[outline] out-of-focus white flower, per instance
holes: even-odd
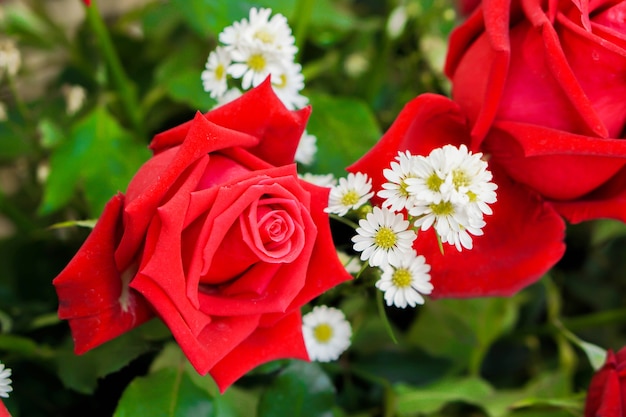
[[[261,9],[251,8],[249,15],[249,23],[244,33],[243,39],[250,42],[262,44],[266,48],[276,51],[291,62],[297,51],[297,47],[295,47],[295,40],[285,17],[281,14],[275,14],[270,18],[272,11],[268,8],[259,8]]]
[[[367,202],[375,193],[371,192],[372,186],[371,179],[365,174],[359,172],[348,174],[347,178],[339,178],[339,184],[332,188],[329,197],[329,204],[324,212],[332,213],[343,216],[351,210],[357,209]]]
[[[412,245],[417,236],[413,230],[409,230],[410,222],[404,219],[403,214],[397,214],[385,208],[380,208],[375,206],[372,212],[367,214],[366,219],[359,220],[359,227],[356,229],[357,235],[352,237],[353,247],[354,251],[361,252],[361,261],[368,261],[371,266],[383,266],[390,264],[398,265],[404,257],[412,253]]]
[[[330,188],[336,185],[337,181],[333,174],[319,174],[305,173],[299,176],[303,180],[321,187],[326,187]]]
[[[15,76],[19,70],[21,63],[21,55],[19,49],[15,46],[15,42],[10,39],[0,40],[0,79],[5,73],[11,77]]]
[[[300,163],[306,165],[310,165],[314,160],[315,155],[317,151],[316,141],[317,141],[316,136],[310,134],[305,130],[303,133],[297,148],[295,156],[295,160]]]
[[[71,116],[77,113],[82,107],[85,101],[86,97],[86,90],[82,86],[78,85],[63,85],[62,92],[65,98],[66,104],[66,113]]]
[[[352,333],[350,324],[341,310],[335,308],[324,306],[315,306],[311,312],[303,316],[303,325],[302,329],[305,343],[309,356],[312,361],[327,362],[338,359],[341,354],[350,346],[350,340]]]
[[[227,82],[227,71],[231,62],[231,58],[230,54],[226,48],[218,46],[216,49],[209,54],[204,70],[201,75],[204,90],[210,93],[211,98],[219,98],[226,92],[228,87]]]
[[[12,381],[10,378],[12,371],[10,368],[6,368],[5,365],[0,362],[0,397],[5,398],[9,398],[9,393],[13,391],[12,385]]]
[[[356,274],[360,272],[362,267],[362,264],[357,256],[351,256],[341,251],[337,251],[338,257],[344,266],[347,272],[351,274]]]
[[[424,304],[425,301],[422,294],[429,294],[433,291],[433,286],[430,282],[430,265],[426,264],[424,257],[413,252],[411,255],[403,257],[397,265],[390,264],[382,267],[383,273],[381,277],[376,283],[376,287],[384,292],[384,297],[388,306],[394,305],[400,308],[404,308],[408,306],[414,307],[418,304]]]

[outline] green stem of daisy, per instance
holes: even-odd
[[[387,332],[394,343],[394,344],[398,344],[398,342],[390,323],[385,310],[384,302],[383,297],[383,293],[377,290],[376,293],[377,293],[376,298],[379,315],[384,325]]]
[[[338,221],[356,230],[359,226],[358,224],[350,220],[338,215],[333,213],[329,213],[329,217]]]
[[[367,261],[365,262],[364,262],[360,270],[355,277],[355,279],[358,279],[363,272],[369,267],[369,262]]]
[[[92,0],[90,7],[86,7],[87,19],[97,38],[99,47],[110,70],[113,83],[119,94],[122,105],[129,118],[132,125],[138,135],[142,138],[144,137],[143,127],[141,121],[140,107],[137,98],[134,86],[125,72],[114,46],[108,31],[97,6],[97,0]]]

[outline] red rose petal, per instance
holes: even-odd
[[[217,108],[203,115],[206,119],[225,128],[249,134],[258,139],[254,144],[241,145],[251,153],[271,164],[278,166],[293,163],[297,147],[311,111],[310,107],[305,108],[298,111],[289,111],[283,104],[273,91],[269,77],[262,84],[233,101]],[[150,146],[155,154],[182,143],[190,127],[190,121],[155,136]]]
[[[473,237],[473,250],[459,252],[452,246],[444,244],[444,255],[440,253],[433,230],[419,233],[415,246],[418,253],[425,256],[427,263],[431,265],[431,281],[434,286],[432,298],[450,297],[509,296],[538,280],[559,261],[565,250],[564,240],[565,224],[555,210],[524,186],[513,182],[496,167],[492,165],[491,169],[494,175],[494,181],[498,186],[497,193],[498,201],[491,206],[494,214],[485,217],[486,225],[483,229],[485,235]]]
[[[68,319],[74,340],[76,353],[83,353],[141,324],[151,318],[153,314],[143,297],[133,289],[126,287],[115,263],[114,254],[121,224],[121,213],[124,197],[120,193],[109,201],[95,227],[79,251],[62,272],[53,280],[59,299],[59,307],[58,314],[61,319]]]
[[[287,315],[270,327],[259,327],[242,343],[236,347],[211,369],[211,374],[222,393],[235,381],[256,366],[269,361],[284,358],[289,358],[307,360],[309,359],[302,335],[302,323],[299,311]]]
[[[572,223],[578,223],[589,220],[603,218],[616,219],[626,223],[626,168],[623,169],[610,180],[601,187],[589,194],[574,201],[555,201],[551,203],[559,213]]]

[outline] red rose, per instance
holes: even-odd
[[[446,250],[444,256],[440,253],[435,234],[432,228],[425,232],[420,232],[414,246],[418,254],[423,255],[431,266],[431,280],[434,286],[433,297],[471,297],[493,295],[510,295],[538,279],[558,261],[563,253],[564,222],[550,205],[542,201],[533,190],[512,180],[497,161],[489,160],[489,168],[493,174],[493,180],[497,185],[497,202],[492,205],[493,215],[485,216],[484,236],[473,236],[474,248],[468,251]],[[414,155],[427,155],[434,149],[449,144],[456,146],[470,143],[470,133],[467,121],[457,104],[445,97],[425,93],[407,104],[394,123],[377,144],[367,154],[347,170],[354,172],[363,172],[371,176],[374,190],[380,190],[382,184],[386,182],[383,171],[397,155],[399,151],[409,151]]]
[[[453,83],[453,98],[468,116],[472,126],[471,149],[482,149],[515,180],[528,185],[553,202],[556,210],[573,223],[602,216],[626,221],[626,90],[626,2],[609,0],[590,1],[485,0],[474,14],[452,34],[446,70]]]
[[[82,353],[144,322],[156,312],[168,326],[192,364],[201,375],[210,372],[222,390],[250,369],[263,362],[283,357],[308,358],[302,337],[300,307],[329,288],[350,278],[336,256],[325,209],[329,190],[299,180],[293,162],[296,148],[309,114],[310,108],[295,112],[288,111],[274,94],[268,81],[235,101],[156,136],[151,145],[155,155],[135,175],[125,195],[119,194],[110,201],[92,233],[75,257],[54,282],[60,300],[59,317],[69,320],[77,353]]]
[[[626,347],[620,350],[616,355],[610,350],[608,352],[606,362],[600,370],[599,369],[592,379],[588,391],[585,408],[585,417],[626,417]]]

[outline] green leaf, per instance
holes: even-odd
[[[483,380],[476,378],[468,378],[464,379],[454,379],[444,380],[424,388],[412,388],[404,386],[400,386],[396,387],[397,393],[397,411],[399,415],[417,415],[421,413],[432,413],[437,411],[449,402],[460,401],[473,404],[480,405],[482,401],[492,395],[494,389]]]
[[[196,416],[211,417],[215,415],[212,401],[208,393],[195,385],[181,366],[177,368],[165,368],[144,377],[139,377],[132,381],[124,392],[118,404],[114,417],[132,417],[139,416],[162,417],[187,417]]]
[[[85,394],[92,394],[96,387],[98,379],[121,369],[140,355],[150,350],[150,345],[142,338],[140,329],[134,330],[110,341],[82,355],[75,355],[69,345],[58,352],[57,363],[59,376],[65,386]]]
[[[357,99],[349,98],[339,98],[321,94],[310,94],[309,98],[313,110],[306,130],[317,137],[317,143],[318,151],[315,158],[315,162],[311,168],[311,172],[320,174],[331,173],[339,177],[347,176],[345,169],[368,151],[379,139],[381,135],[380,129],[373,114],[367,104]]]
[[[94,228],[97,222],[97,219],[91,219],[89,220],[73,220],[57,223],[50,226],[50,229],[57,229],[77,226],[92,229]]]
[[[517,320],[519,299],[515,297],[507,298],[490,298],[466,299],[461,300],[453,299],[438,300],[428,303],[424,306],[418,319],[409,331],[409,341],[434,356],[450,358],[459,366],[469,366],[473,372],[478,372],[483,358],[491,345],[497,338],[509,331]]]
[[[248,11],[251,5],[245,2],[202,0],[172,0],[172,4],[178,9],[192,29],[202,36],[207,37],[211,36],[216,37],[223,28],[248,15]]]
[[[92,215],[99,215],[107,201],[117,192],[125,190],[130,180],[141,164],[149,158],[149,152],[146,146],[135,141],[103,107],[99,107],[79,122],[72,130],[70,138],[53,152],[50,162],[50,174],[45,186],[44,199],[38,211],[42,214],[48,214],[64,206],[72,197],[76,188],[81,186],[84,192]]]
[[[294,361],[277,376],[273,382],[263,393],[259,402],[258,417],[288,416],[293,417],[331,417],[335,398],[334,386],[329,378],[316,363],[310,363],[299,361]]]

